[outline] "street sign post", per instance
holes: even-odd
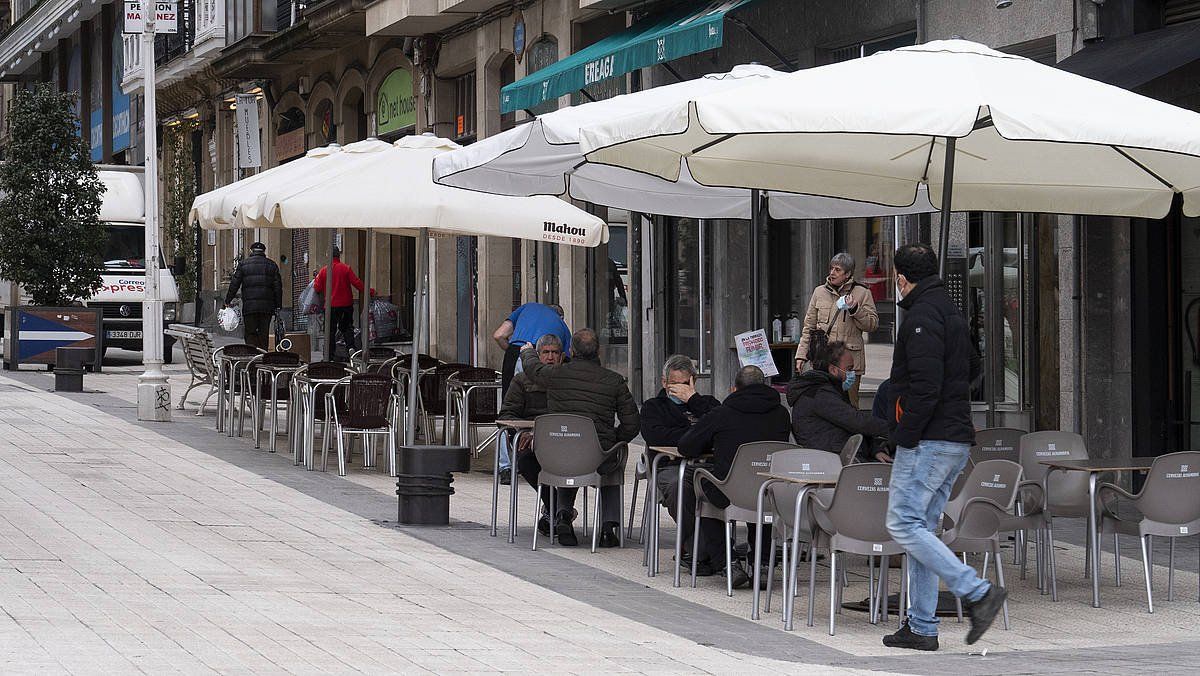
[[[177,24],[174,2],[154,2],[155,12],[143,11],[151,3],[125,2],[125,32],[132,32],[131,27],[141,27],[142,43],[141,55],[143,70],[145,189],[144,221],[145,239],[145,296],[143,304],[143,372],[137,381],[138,420],[167,422],[171,420],[171,396],[168,378],[162,369],[164,341],[163,308],[160,292],[160,253],[159,234],[155,49],[155,32],[175,32]],[[164,22],[163,27],[171,30],[160,30],[158,23],[160,16]]]
[[[173,0],[152,2],[143,2],[139,0],[125,0],[124,5],[124,27],[123,32],[127,34],[141,34],[146,32],[145,10],[152,3],[155,7],[155,16],[152,23],[154,27],[151,33],[169,33],[173,34],[178,32],[178,20],[177,3]]]

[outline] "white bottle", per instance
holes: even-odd
[[[772,343],[778,343],[782,342],[783,324],[780,314],[776,314],[772,322]]]
[[[796,313],[792,312],[790,314],[786,324],[786,331],[789,337],[789,342],[798,342],[800,337],[801,329],[801,323]]]

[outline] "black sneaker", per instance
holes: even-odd
[[[993,585],[983,597],[973,602],[963,601],[964,609],[970,618],[971,626],[966,638],[966,644],[971,645],[978,641],[991,626],[997,614],[1001,609],[1008,594],[1004,588]]]
[[[556,524],[555,531],[558,541],[561,546],[573,547],[578,545],[578,540],[571,522],[564,519],[559,519]]]
[[[499,481],[501,485],[511,485],[511,468],[505,468],[500,470],[499,475]]]
[[[912,631],[906,619],[901,628],[893,634],[885,635],[882,639],[883,644],[888,647],[925,651],[935,651],[939,649],[938,636],[926,636],[917,634]]]
[[[539,533],[544,536],[550,536],[550,523],[548,514],[543,514],[539,519],[537,523],[537,528]]]
[[[750,587],[752,583],[752,579],[743,566],[739,561],[734,561],[732,571],[732,585],[733,589],[744,589]]]
[[[598,546],[602,548],[611,548],[620,546],[620,537],[617,531],[620,527],[620,524],[615,522],[606,522],[603,526],[600,532]]]

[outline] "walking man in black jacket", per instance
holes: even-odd
[[[225,300],[226,308],[241,290],[244,339],[246,343],[264,350],[269,350],[269,333],[272,319],[276,310],[282,307],[282,283],[277,264],[265,255],[266,246],[261,242],[254,242],[250,248],[250,256],[242,260],[233,273]]]
[[[890,485],[886,525],[890,535],[908,552],[911,608],[902,629],[883,638],[884,646],[933,651],[938,649],[938,621],[936,617],[939,577],[961,601],[972,619],[966,642],[973,645],[991,625],[1006,596],[1006,591],[981,578],[946,547],[934,532],[956,478],[966,465],[974,436],[970,406],[970,383],[979,367],[978,358],[970,345],[967,323],[947,293],[939,276],[937,256],[927,244],[901,246],[895,254],[894,263],[904,316],[895,342],[889,392],[895,400],[890,438],[896,451]]]

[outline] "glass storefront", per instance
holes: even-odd
[[[665,245],[667,322],[667,352],[691,356],[702,374],[711,373],[713,365],[713,279],[715,252],[713,248],[712,229],[706,220],[687,218],[667,218],[665,224],[666,241]]]

